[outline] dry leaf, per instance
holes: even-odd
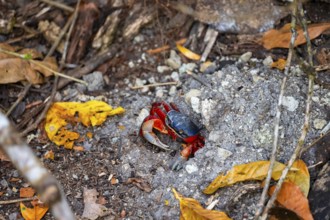
[[[186,198],[181,195],[173,188],[172,190],[176,199],[179,200],[181,213],[180,214],[180,220],[228,220],[232,219],[230,218],[223,212],[213,210],[209,210],[205,209],[201,206],[199,202],[194,199],[190,198]]]
[[[20,206],[21,213],[22,215],[25,220],[38,220],[42,219],[42,218],[46,213],[47,212],[49,207],[48,206],[44,206],[38,205],[33,206],[33,208],[30,208],[26,207],[21,201]]]
[[[226,175],[220,175],[214,179],[212,183],[203,191],[206,194],[212,194],[218,189],[222,187],[232,185],[238,182],[249,180],[263,180],[267,175],[268,170],[270,161],[256,161],[258,162],[253,162],[246,164],[237,165],[233,167],[230,171],[228,171]],[[275,162],[273,171],[272,176],[273,179],[278,179],[280,176],[282,171],[285,167],[285,165],[279,162]]]
[[[292,166],[293,169],[290,170],[285,180],[293,183],[299,187],[302,192],[307,198],[310,186],[310,177],[308,169],[305,163],[301,160],[298,160],[294,162]]]
[[[176,45],[178,50],[186,57],[192,60],[198,60],[196,61],[200,60],[201,56],[197,54],[182,46],[178,44]]]
[[[278,60],[272,63],[271,66],[272,68],[276,68],[282,71],[283,70],[285,69],[286,64],[286,60],[284,59],[278,59]]]
[[[262,40],[262,44],[266,49],[279,48],[289,48],[290,41],[291,37],[291,24],[286,24],[279,30],[272,29],[264,33]],[[308,30],[309,36],[311,40],[316,38],[326,30],[330,28],[330,23],[321,23],[317,24],[312,24],[308,25]],[[294,46],[300,45],[306,43],[306,40],[304,36],[303,31],[301,27],[297,27],[297,38],[295,42]]]
[[[282,206],[294,212],[304,220],[313,220],[310,210],[307,198],[305,197],[303,193],[298,186],[293,183],[289,182],[284,182],[279,193],[277,197],[277,202]],[[272,186],[269,191],[270,195],[272,195],[275,189],[275,186]]]
[[[60,102],[54,103],[48,111],[46,118],[45,130],[50,140],[54,142],[56,145],[61,146],[63,145],[65,148],[72,149],[75,140],[79,139],[79,134],[75,132],[67,130],[66,126],[70,123],[70,124],[74,124],[80,122],[86,126],[94,126],[102,124],[106,120],[107,116],[124,113],[126,111],[121,107],[114,109],[111,106],[104,102],[95,100],[84,103],[72,102]]]
[[[45,77],[53,75],[50,71],[46,69],[35,64],[38,63],[48,67],[56,71],[58,68],[55,58],[47,58],[43,61],[32,60],[33,62],[26,59],[19,58],[12,55],[8,55],[7,53],[0,52],[0,84],[13,83],[26,80],[33,84],[39,84],[43,82]],[[40,58],[40,53],[33,49],[24,49],[18,52],[12,47],[8,45],[4,44],[0,44],[0,48],[7,51],[14,52],[24,55],[30,58],[28,59]]]
[[[97,199],[97,196],[100,194],[94,189],[90,189],[84,188],[83,196],[84,198],[84,210],[82,216],[82,218],[85,218],[93,220],[96,219],[101,216],[105,216],[104,215],[108,210],[105,206],[96,203]]]
[[[27,187],[23,188],[20,188],[20,197],[23,198],[28,198],[33,197],[36,191],[31,187]]]
[[[50,151],[48,151],[44,154],[44,158],[47,159],[55,160],[54,159],[54,153],[51,149]]]
[[[146,192],[151,192],[152,190],[152,189],[149,183],[145,180],[141,178],[129,178],[126,182],[126,184],[132,184],[136,186],[140,189]]]

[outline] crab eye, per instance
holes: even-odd
[[[184,133],[183,130],[180,130],[179,133],[182,134]]]

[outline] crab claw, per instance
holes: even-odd
[[[167,134],[168,132],[165,126],[161,120],[159,119],[151,119],[147,120],[142,124],[141,129],[142,136],[149,142],[154,145],[157,146],[162,149],[166,150],[170,150],[170,147],[167,145],[161,142],[154,132],[153,133],[153,128],[154,128],[162,133]]]

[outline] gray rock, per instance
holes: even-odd
[[[103,89],[104,83],[103,74],[101,72],[97,71],[93,72],[93,73],[83,76],[84,82],[85,80],[88,84],[87,89],[89,90],[87,91],[91,91],[102,90]]]
[[[252,52],[247,52],[243,54],[239,57],[239,62],[245,63],[249,61],[250,60],[252,56]]]
[[[285,106],[288,110],[293,112],[294,111],[298,108],[299,104],[299,100],[298,102],[294,97],[290,96],[283,96],[282,102],[283,106]]]

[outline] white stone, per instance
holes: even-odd
[[[135,66],[134,62],[132,61],[131,60],[128,64],[128,65],[130,68],[134,68]]]
[[[271,56],[266,57],[263,61],[263,64],[268,67],[270,67],[273,62],[273,60]]]
[[[186,72],[189,71],[193,71],[196,67],[197,65],[194,63],[186,63],[188,64],[183,64],[179,69],[179,73],[181,74]]]
[[[174,81],[179,81],[180,80],[178,72],[172,72],[171,77]]]
[[[161,98],[162,98],[164,93],[163,89],[158,89],[156,92],[156,97]]]
[[[200,99],[197,97],[191,97],[190,103],[191,103],[192,108],[196,113],[200,113]]]
[[[201,112],[203,120],[203,123],[208,129],[209,125],[211,118],[212,115],[211,112],[214,108],[216,104],[216,102],[212,100],[206,99],[207,100],[203,100],[201,106]]]
[[[171,50],[170,53],[170,58],[165,61],[165,64],[169,66],[174,69],[179,69],[179,67],[180,67],[182,63],[181,61],[181,57],[173,50]]]
[[[223,160],[225,160],[233,154],[232,152],[222,148],[218,148],[218,152],[216,153],[218,153],[218,157],[222,159],[221,160],[225,161]]]
[[[190,103],[192,97],[197,97],[201,96],[201,90],[196,89],[193,89],[189,90],[185,95],[185,99],[186,103]]]
[[[242,54],[239,59],[239,61],[244,63],[248,62],[251,58],[252,56],[252,52],[247,52],[243,54]]]
[[[315,119],[313,122],[313,124],[314,128],[320,130],[327,124],[326,120],[322,119]]]
[[[297,109],[299,105],[299,101],[297,101],[294,97],[290,96],[283,96],[282,103],[282,105],[286,107],[287,109],[288,110],[292,112],[296,110]]]
[[[169,91],[169,95],[171,96],[175,96],[177,91],[176,86],[171,86]]]
[[[186,168],[186,171],[190,174],[194,172],[197,172],[198,171],[198,167],[194,164],[193,163],[191,164],[186,165],[185,170]]]
[[[147,82],[145,80],[141,80],[140,78],[136,78],[135,82],[135,86],[138,87],[142,86]]]

